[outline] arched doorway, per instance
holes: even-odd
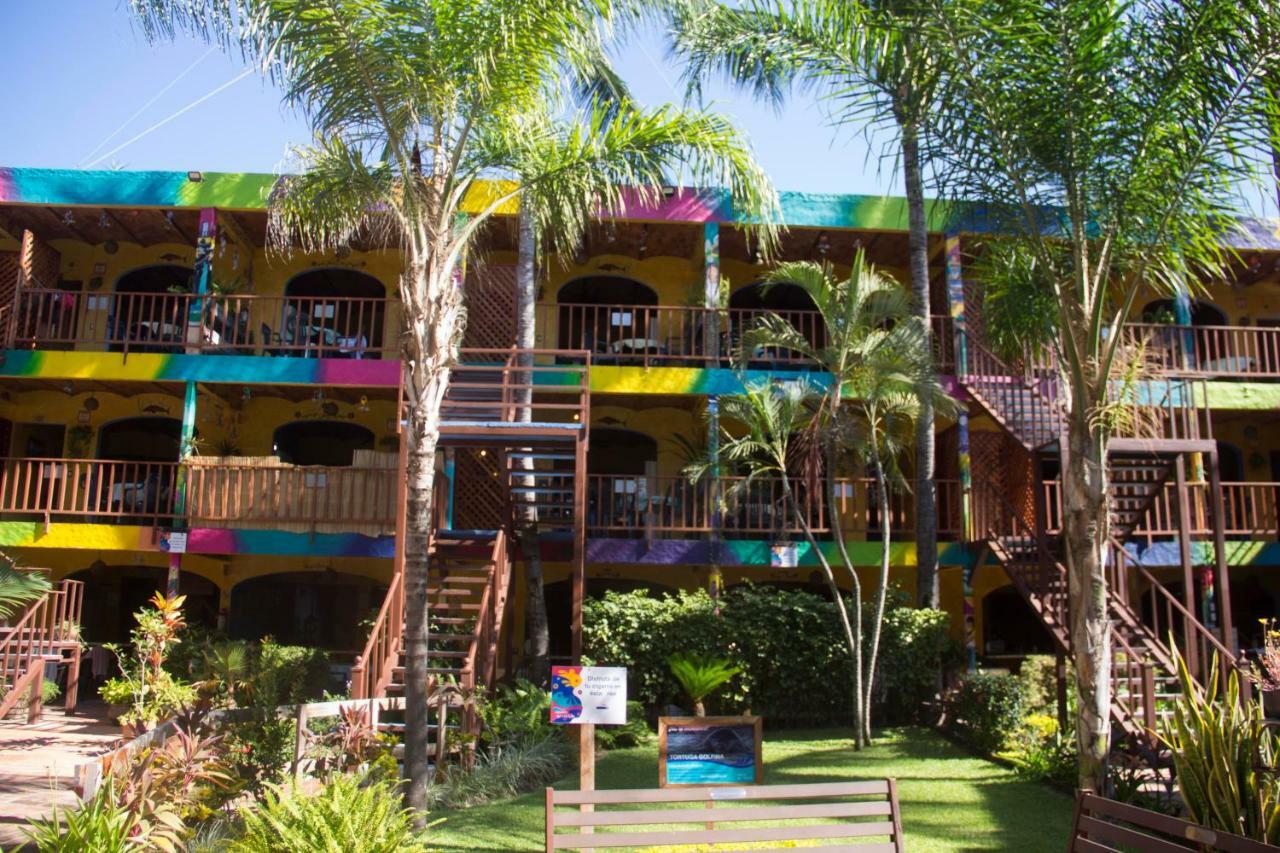
[[[185,314],[186,306],[180,294],[191,292],[194,270],[190,267],[168,264],[161,264],[138,268],[122,275],[116,282],[108,322],[112,351],[122,351],[127,344],[130,351],[170,352],[179,350],[184,343],[187,318]]]
[[[256,641],[267,635],[284,644],[313,646],[331,650],[358,653],[367,638],[362,622],[374,618],[385,596],[386,585],[365,577],[326,569],[318,571],[284,572],[245,580],[233,586],[228,617],[228,633],[232,638]]]
[[[324,420],[292,421],[276,429],[273,440],[273,448],[276,455],[284,462],[296,465],[320,465],[334,467],[352,466],[355,451],[375,449],[375,437],[372,431],[360,425],[348,422]]]
[[[290,279],[285,288],[286,300],[277,332],[264,323],[262,331],[264,342],[269,348],[279,348],[290,354],[318,357],[365,358],[383,349],[386,300],[386,289],[382,282],[371,275],[347,268],[320,268],[301,273]]]
[[[577,278],[564,284],[558,292],[558,346],[562,349],[583,349],[612,356],[626,355],[647,349],[661,349],[667,347],[657,323],[657,312],[651,308],[659,303],[657,292],[640,281],[619,275],[594,275]]]
[[[96,458],[114,463],[103,466],[92,474],[103,482],[101,498],[110,514],[136,524],[140,516],[158,524],[175,512],[173,487],[176,479],[176,464],[181,454],[181,421],[175,418],[158,416],[146,416],[116,420],[102,425],[98,431],[98,445]],[[96,484],[90,484],[90,494],[99,494]]]
[[[654,438],[632,430],[606,427],[592,429],[592,443],[587,457],[589,478],[588,497],[588,525],[612,530],[616,533],[640,535],[643,531],[638,523],[646,488],[644,477],[648,464],[657,461],[658,447]],[[657,484],[658,491],[662,491],[662,484]],[[571,463],[560,463],[563,468]]]
[[[108,565],[100,560],[92,565],[67,577],[85,583],[82,616],[82,635],[87,643],[126,642],[135,624],[133,615],[145,606],[156,592],[164,593],[167,585],[167,569],[153,566],[125,565]],[[187,596],[182,609],[187,623],[212,630],[216,627],[219,601],[219,590],[212,581],[191,572],[179,572],[179,594]]]
[[[1206,326],[1227,326],[1227,318],[1224,312],[1210,302],[1198,299],[1190,301],[1190,324],[1197,327]],[[1175,299],[1160,299],[1147,303],[1140,312],[1144,323],[1176,325],[1178,315]]]
[[[734,352],[741,346],[742,334],[753,326],[761,316],[772,313],[781,316],[800,332],[812,346],[820,346],[825,336],[825,331],[813,300],[804,288],[796,284],[784,282],[769,285],[757,281],[731,293],[729,301],[731,331],[730,344]],[[759,350],[750,354],[750,361],[766,363],[796,360],[800,357],[790,350],[774,349],[767,351]]]

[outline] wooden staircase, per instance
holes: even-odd
[[[480,729],[475,700],[505,675],[511,664],[506,641],[514,550],[510,532],[517,510],[529,509],[541,529],[567,528],[573,531],[575,565],[580,571],[585,550],[585,476],[589,413],[589,353],[549,351],[463,350],[461,363],[454,368],[441,410],[440,447],[482,448],[501,459],[495,480],[506,507],[495,530],[456,531],[445,528],[438,513],[428,555],[429,699],[434,709],[430,738],[436,765],[452,760],[469,761]],[[387,595],[351,677],[351,698],[404,697],[407,691],[404,634],[406,598],[404,584],[404,507],[401,499],[395,567]],[[380,716],[380,726],[387,731],[403,731],[395,711]],[[537,364],[519,363],[524,355],[550,357]]]
[[[79,634],[83,597],[83,585],[80,581],[63,580],[26,608],[10,626],[0,626],[0,718],[5,717],[29,691],[33,691],[37,701],[31,702],[28,721],[35,722],[41,714],[41,704],[38,700],[46,664],[68,665],[68,687],[65,698],[65,707],[69,712],[75,709],[81,644]]]
[[[1186,456],[1195,452],[1217,457],[1207,421],[1190,403],[1195,397],[1186,383],[1166,380],[1163,397],[1142,409],[1143,436],[1117,436],[1110,441],[1107,460],[1108,496],[1112,540],[1108,548],[1108,607],[1112,620],[1112,720],[1119,730],[1143,742],[1180,692],[1169,639],[1172,635],[1198,684],[1208,679],[1215,652],[1222,670],[1238,665],[1234,654],[1175,596],[1127,551],[1124,544],[1152,510],[1171,477],[1184,481]],[[1048,533],[1047,509],[1039,475],[1034,488],[1034,517],[1012,505],[992,482],[977,478],[974,490],[975,537],[985,543],[1064,654],[1071,652],[1067,574],[1060,536]],[[966,340],[966,361],[960,379],[974,400],[1030,454],[1036,472],[1062,466],[1066,423],[1056,390],[1059,381],[1052,365],[1038,365],[1016,372],[976,341]]]

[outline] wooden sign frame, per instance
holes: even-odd
[[[690,788],[725,787],[743,783],[716,782],[698,783],[667,783],[668,728],[672,726],[704,726],[709,728],[719,726],[751,726],[753,730],[754,752],[754,780],[750,784],[759,785],[763,783],[762,738],[762,718],[758,716],[714,716],[710,717],[658,717],[658,752],[659,788]]]

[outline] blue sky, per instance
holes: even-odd
[[[244,69],[240,63],[193,41],[152,46],[134,29],[121,0],[28,1],[5,4],[6,49],[0,53],[0,76],[8,93],[6,131],[0,134],[0,166],[81,168],[235,78]],[[279,166],[289,145],[308,139],[304,122],[281,107],[278,92],[252,74],[97,163],[97,167],[225,171],[272,171]],[[802,96],[780,115],[770,106],[755,104],[750,96],[714,86],[706,92],[716,110],[729,114],[747,134],[779,189],[877,194],[901,192],[891,163],[879,164],[882,144],[845,131],[837,137],[810,100]],[[626,46],[616,62],[641,99],[654,105],[683,97],[678,69],[666,58],[657,35]],[[164,91],[185,70],[183,78]]]
[[[308,140],[304,122],[281,106],[278,92],[254,73],[228,86],[245,69],[239,62],[192,40],[152,46],[135,30],[121,0],[10,0],[5,9],[6,49],[0,52],[0,78],[6,82],[6,129],[0,133],[0,166],[72,168],[79,167],[227,171],[275,171],[291,145]],[[867,138],[855,130],[833,131],[809,97],[800,95],[781,113],[753,101],[750,95],[713,85],[705,91],[710,106],[731,116],[752,142],[760,160],[780,190],[901,195],[901,182],[892,161],[882,159],[889,136]],[[666,56],[657,33],[624,46],[616,63],[640,99],[650,104],[678,101],[684,96],[678,69]],[[1249,188],[1240,207],[1275,215],[1272,194]]]

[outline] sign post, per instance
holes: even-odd
[[[627,689],[625,667],[553,666],[551,676],[551,694],[550,723],[558,725],[576,725],[579,731],[580,791],[595,791],[594,729],[596,724],[611,725],[625,725]],[[585,813],[594,809],[592,804],[584,804],[579,807]],[[590,832],[592,827],[582,827],[584,833]]]

